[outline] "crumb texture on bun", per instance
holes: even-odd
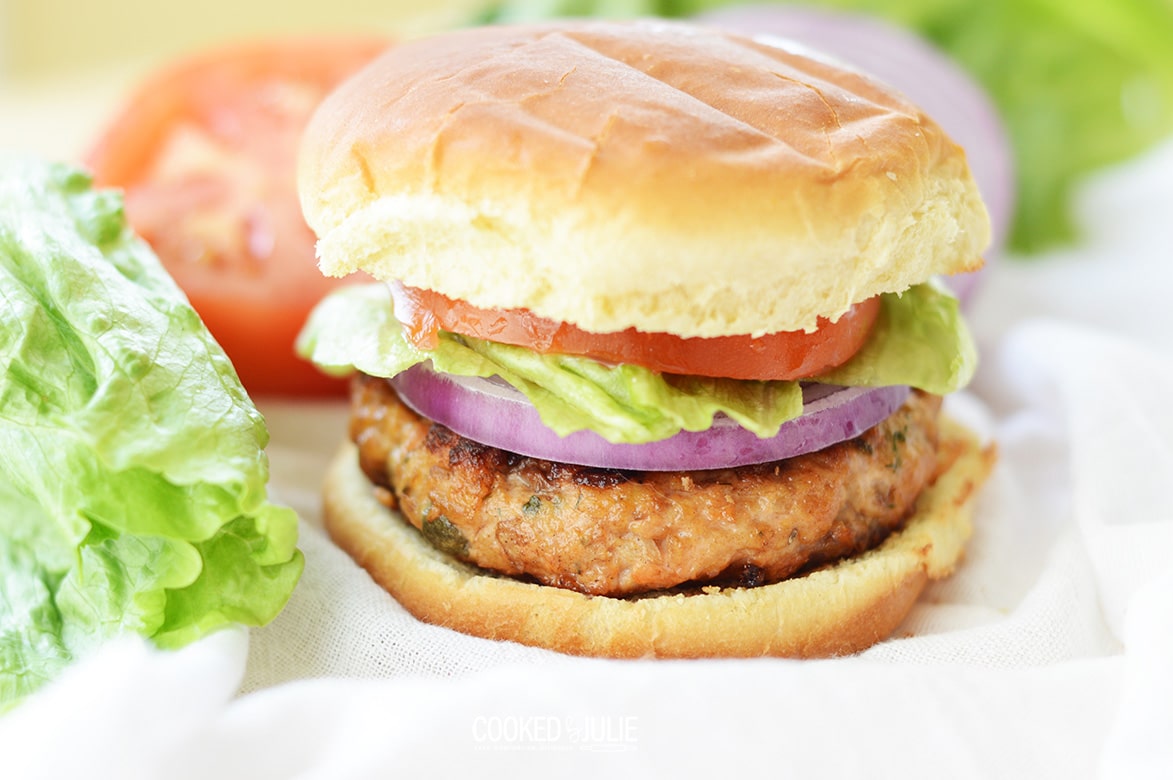
[[[429,622],[490,639],[509,640],[573,654],[615,657],[747,657],[762,656],[819,657],[854,653],[888,637],[902,621],[928,582],[949,575],[964,551],[976,492],[993,466],[994,452],[957,424],[944,419],[940,453],[945,469],[919,499],[916,511],[903,528],[874,550],[796,578],[756,588],[707,588],[692,594],[660,594],[629,599],[593,596],[498,576],[464,565],[430,545],[417,530],[378,501],[358,464],[355,446],[348,443],[339,452],[328,473],[324,491],[326,524],[331,537],[412,613]]]
[[[686,336],[750,335],[813,328],[818,316],[837,318],[853,304],[882,292],[900,291],[933,275],[974,270],[989,237],[989,222],[961,150],[929,119],[892,89],[802,49],[673,22],[564,22],[550,26],[477,28],[396,46],[323,102],[304,136],[299,173],[303,211],[318,235],[321,267],[331,276],[362,270],[489,308],[523,308],[597,333],[631,328]]]

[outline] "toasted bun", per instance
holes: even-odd
[[[931,275],[976,269],[989,235],[988,219],[962,153],[933,122],[893,90],[781,40],[758,41],[677,23],[563,22],[547,26],[476,28],[395,47],[324,101],[305,133],[300,166],[300,189],[305,216],[318,235],[323,272],[339,276],[358,269],[491,308],[522,308],[599,333],[633,328],[686,336],[752,334],[814,328],[817,316],[837,317],[859,300],[922,282]]]
[[[969,432],[946,420],[942,427],[940,456],[946,468],[918,502],[918,509],[905,528],[868,553],[794,579],[758,588],[707,588],[697,593],[647,596],[634,599],[601,597],[504,578],[463,564],[432,547],[417,530],[374,498],[372,486],[358,467],[355,447],[343,446],[328,472],[324,491],[326,526],[333,539],[413,614],[426,621],[485,638],[514,641],[574,654],[619,657],[741,657],[764,656],[820,657],[857,652],[889,636],[906,615],[928,581],[950,575],[969,535],[973,496],[995,461],[992,449],[983,449]]]

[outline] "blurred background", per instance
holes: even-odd
[[[1074,183],[1089,172],[1131,157],[1173,135],[1173,0],[813,0],[807,7],[877,20],[913,35],[943,53],[984,91],[1009,142],[1013,180],[1010,196],[993,198],[1008,209],[1007,242],[1014,252],[1027,255],[1077,239],[1068,197]],[[161,62],[210,45],[253,37],[332,32],[385,32],[401,38],[474,23],[540,19],[566,15],[613,17],[647,16],[688,17],[710,14],[738,29],[805,36],[833,50],[839,41],[870,58],[864,65],[884,75],[915,97],[917,85],[900,82],[924,72],[923,61],[895,62],[906,44],[895,39],[873,46],[838,34],[835,22],[803,26],[785,15],[796,8],[784,2],[748,7],[731,0],[204,0],[198,3],[127,0],[81,3],[74,0],[0,0],[0,145],[68,156],[83,148],[129,87]],[[935,95],[946,98],[956,89],[937,83]]]
[[[79,70],[104,68],[130,60],[148,60],[227,40],[264,35],[345,32],[360,30],[397,30],[404,34],[419,33],[466,21],[484,1],[480,0],[223,0],[176,2],[169,0],[105,0],[101,2],[79,2],[75,0],[0,0],[0,72],[10,80],[53,77]]]
[[[90,145],[98,128],[117,108],[119,102],[147,73],[177,57],[227,42],[262,37],[360,31],[394,31],[401,35],[417,35],[466,22],[475,12],[479,0],[205,0],[179,3],[172,0],[105,0],[101,3],[72,0],[0,0],[0,148],[13,148],[56,157],[77,155]]]

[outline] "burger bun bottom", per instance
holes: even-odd
[[[488,639],[513,641],[570,654],[621,658],[784,657],[825,657],[856,653],[892,635],[930,581],[951,575],[970,536],[974,497],[993,466],[996,454],[966,429],[945,418],[941,430],[939,475],[921,496],[904,528],[870,551],[782,582],[753,588],[705,586],[628,598],[593,596],[509,578],[465,564],[432,547],[417,530],[376,498],[371,484],[359,468],[356,447],[346,442],[332,461],[323,487],[326,529],[337,544],[413,615],[427,622]]]

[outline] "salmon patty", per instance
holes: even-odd
[[[474,442],[416,414],[402,403],[387,380],[360,375],[354,380],[350,434],[359,449],[361,466],[385,504],[397,509],[435,546],[461,560],[495,572],[594,595],[629,596],[678,587],[708,584],[755,586],[775,582],[874,547],[902,525],[937,472],[939,397],[917,391],[889,418],[857,438],[791,459],[734,469],[682,472],[631,472],[570,465],[527,457]]]

